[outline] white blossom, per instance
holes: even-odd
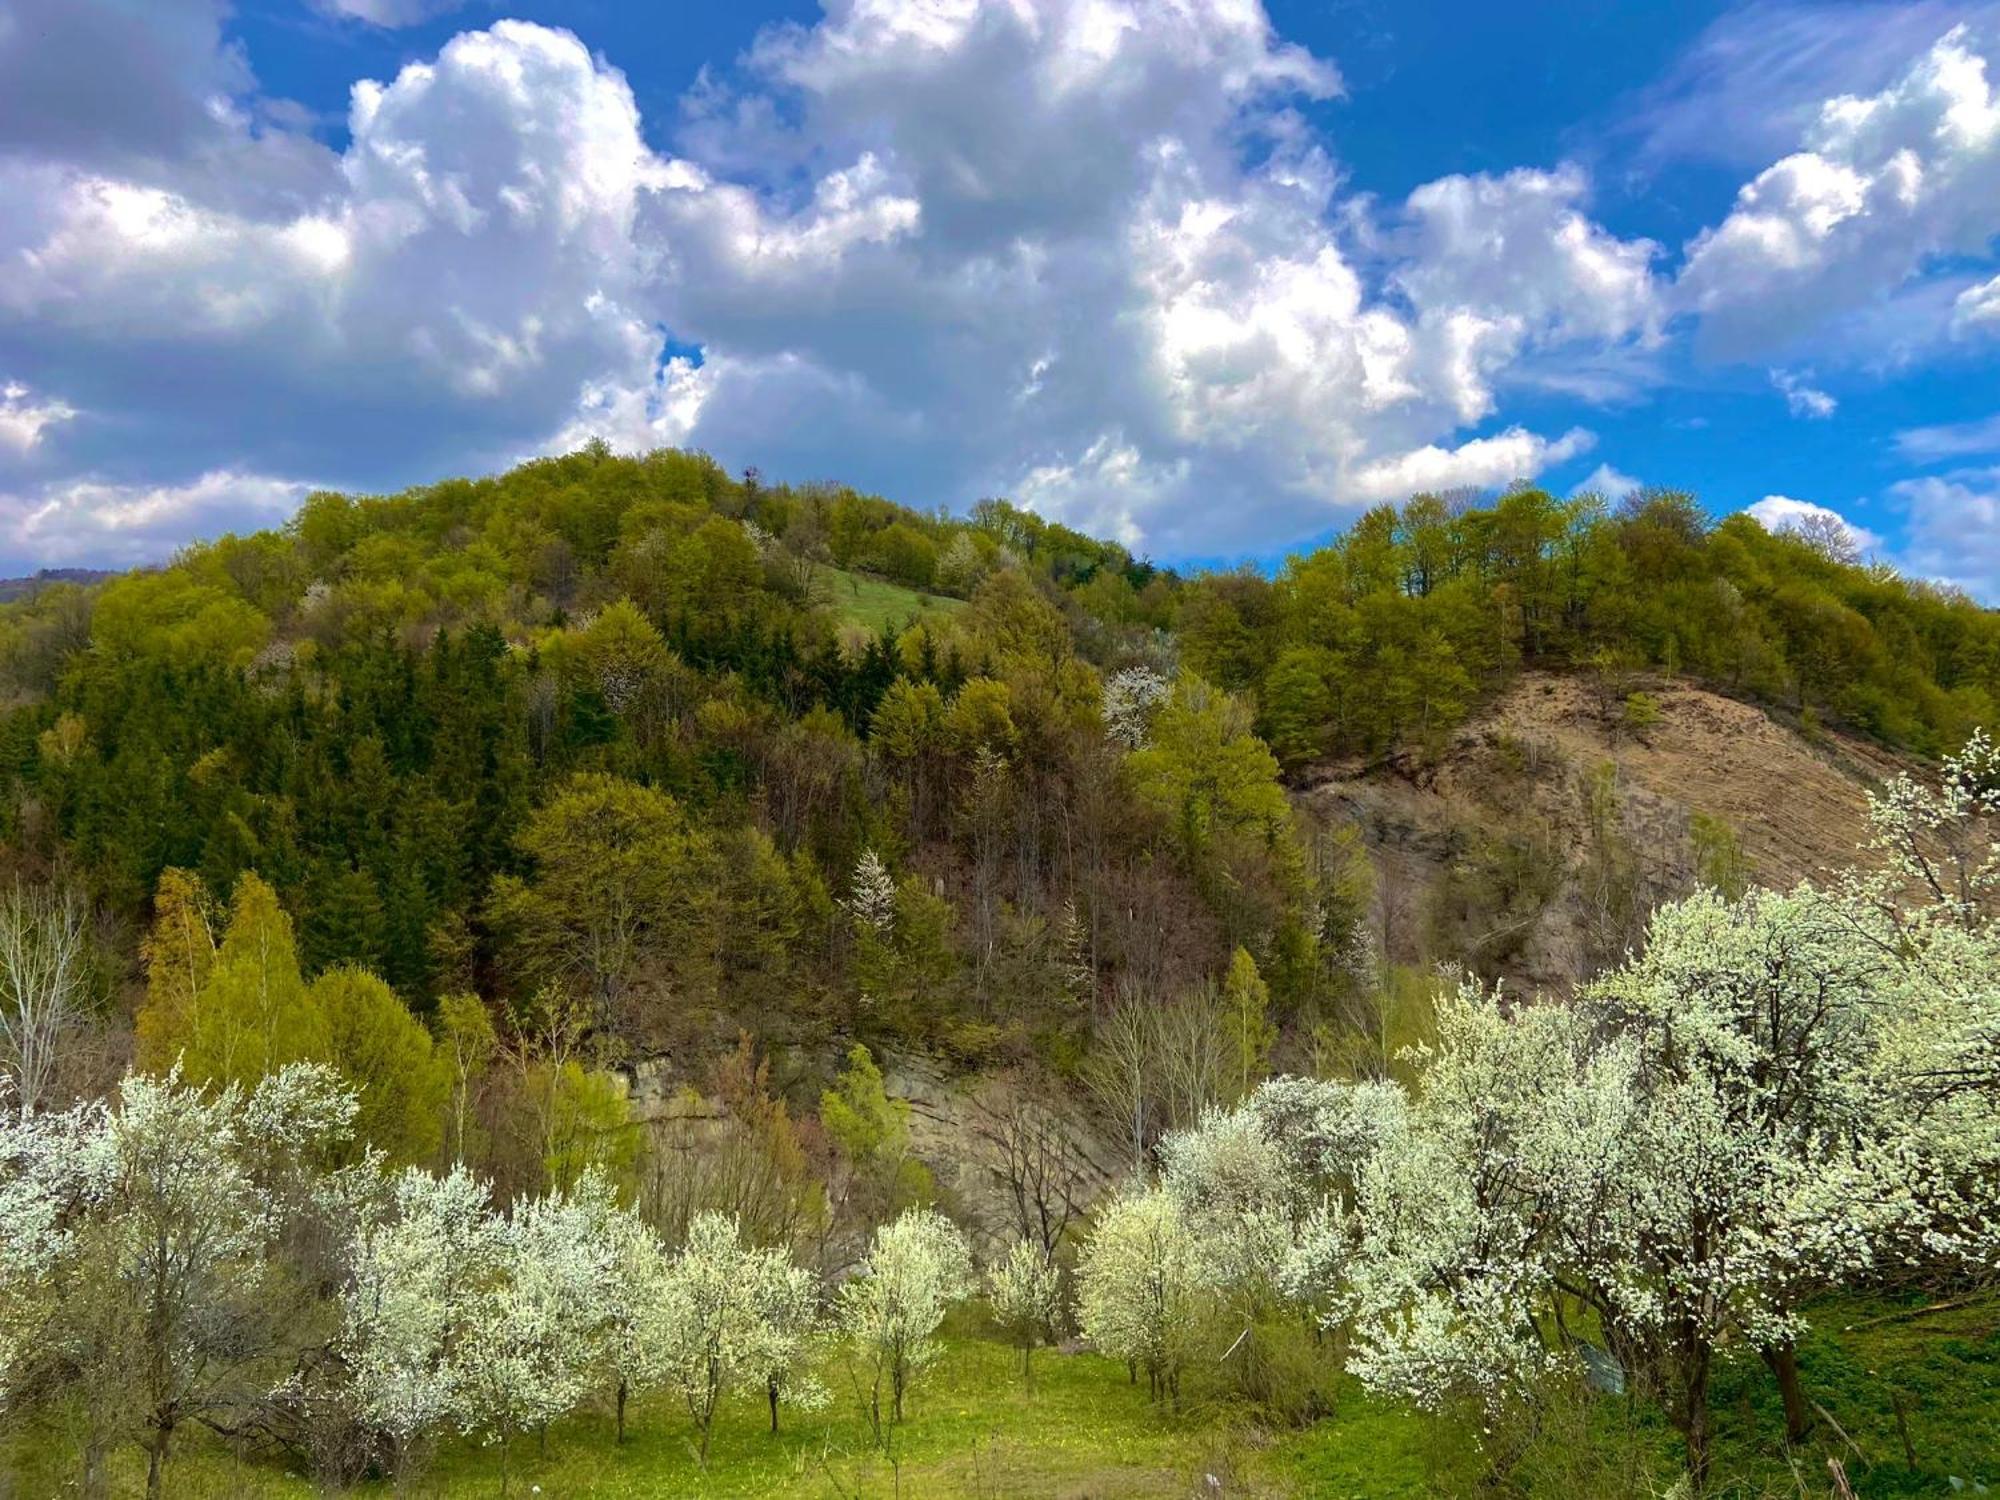
[[[877,1231],[869,1254],[856,1275],[841,1287],[837,1305],[840,1325],[856,1352],[874,1370],[872,1411],[879,1426],[882,1381],[890,1382],[894,1420],[901,1420],[908,1381],[935,1360],[942,1350],[933,1337],[950,1307],[969,1293],[973,1284],[971,1257],[962,1233],[947,1219],[930,1209],[910,1209]]]
[[[896,884],[879,854],[871,849],[863,852],[856,863],[851,894],[848,906],[858,924],[878,934],[886,934],[894,924]]]
[[[1178,1395],[1180,1371],[1198,1335],[1203,1298],[1208,1287],[1207,1260],[1175,1197],[1159,1188],[1122,1195],[1104,1209],[1078,1263],[1078,1309],[1081,1328],[1102,1353],[1145,1369],[1153,1396]]]
[[[1061,1282],[1057,1267],[1050,1262],[1039,1240],[1024,1237],[1015,1241],[1004,1256],[989,1268],[986,1279],[988,1300],[996,1321],[1023,1350],[1023,1372],[1029,1374],[1032,1351],[1038,1341],[1052,1340],[1063,1316]]]
[[[743,1246],[737,1218],[707,1211],[691,1220],[686,1244],[671,1264],[662,1286],[658,1312],[664,1383],[682,1399],[699,1434],[699,1455],[705,1465],[716,1405],[728,1391],[746,1385],[765,1385],[773,1394],[789,1381],[792,1398],[812,1405],[820,1394],[801,1369],[805,1344],[813,1331],[816,1296],[811,1275],[781,1251]]]
[[[356,1239],[349,1281],[342,1296],[342,1326],[338,1347],[350,1373],[354,1416],[389,1437],[398,1459],[416,1441],[458,1420],[463,1403],[459,1355],[481,1295],[503,1275],[505,1227],[491,1208],[486,1187],[459,1167],[442,1178],[412,1167],[395,1178],[389,1215],[380,1223],[364,1226]]]
[[[1149,668],[1134,666],[1113,674],[1104,685],[1102,696],[1102,712],[1108,739],[1126,749],[1142,749],[1148,740],[1153,713],[1171,695],[1172,685],[1165,677]]]
[[[580,1403],[599,1364],[606,1325],[606,1302],[616,1263],[610,1246],[597,1233],[589,1186],[580,1194],[554,1193],[516,1205],[498,1238],[497,1271],[474,1286],[462,1340],[453,1352],[456,1417],[462,1431],[481,1434],[505,1448],[514,1433],[551,1421]]]

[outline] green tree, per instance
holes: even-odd
[[[306,1001],[322,1018],[329,1045],[326,1059],[355,1091],[360,1102],[354,1128],[362,1140],[379,1148],[392,1163],[421,1162],[435,1157],[443,1137],[445,1111],[453,1083],[450,1061],[435,1048],[430,1035],[383,980],[358,968],[338,967],[319,976],[307,990]]]
[[[324,1014],[308,999],[299,966],[292,925],[270,886],[252,872],[237,881],[225,937],[185,1010],[143,1015],[138,1029],[145,1042],[141,1062],[159,1072],[180,1061],[183,1076],[192,1083],[253,1083],[288,1063],[324,1059],[330,1052]],[[171,1002],[184,982],[183,953],[178,948],[162,955],[169,971],[161,983],[162,999]]]
[[[500,1042],[487,1006],[476,994],[458,993],[444,997],[438,1004],[436,1019],[436,1049],[445,1066],[450,1085],[450,1148],[453,1162],[465,1162],[471,1126],[471,1104],[477,1088],[498,1051]]]
[[[1248,714],[1240,701],[1191,676],[1183,676],[1153,721],[1150,744],[1128,755],[1126,763],[1134,792],[1141,803],[1168,820],[1188,853],[1197,855],[1219,836],[1243,835],[1266,842],[1276,838],[1289,819],[1289,807],[1278,778],[1278,764],[1265,744],[1253,735]]]
[[[1265,676],[1261,696],[1263,734],[1282,764],[1295,767],[1324,753],[1334,717],[1334,697],[1330,683],[1338,664],[1324,648],[1301,646],[1283,651]]]
[[[848,1166],[863,1216],[877,1221],[907,1206],[928,1202],[933,1185],[928,1170],[911,1153],[908,1101],[887,1096],[883,1076],[867,1046],[857,1043],[849,1050],[847,1065],[836,1077],[833,1087],[821,1093],[820,1123]]]
[[[193,1002],[206,983],[215,960],[212,903],[200,878],[187,869],[169,868],[162,872],[154,899],[154,920],[141,952],[147,975],[147,997],[136,1018],[136,1048],[141,1065],[156,1069],[168,1067],[192,1026]]]
[[[1269,992],[1249,951],[1240,947],[1235,950],[1224,981],[1221,1011],[1227,1029],[1238,1096],[1247,1098],[1252,1088],[1268,1074],[1271,1050],[1278,1036],[1269,1014]]]
[[[316,882],[304,925],[304,945],[307,967],[317,973],[345,963],[371,969],[380,965],[385,916],[375,880],[367,871],[351,866],[336,869]]]
[[[706,994],[713,972],[714,851],[707,835],[691,826],[679,802],[664,792],[604,773],[574,775],[531,817],[516,844],[532,870],[527,878],[503,876],[495,881],[488,913],[525,981],[572,987],[589,997],[602,1019],[619,1019],[628,993],[641,975],[670,989],[680,1001]]]

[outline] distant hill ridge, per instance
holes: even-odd
[[[50,584],[63,583],[86,585],[99,583],[119,575],[117,570],[70,567],[66,568],[44,568],[29,576],[0,579],[0,603],[10,602],[33,594]]]

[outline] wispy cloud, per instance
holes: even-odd
[[[1898,431],[1894,440],[1897,453],[1906,460],[1926,464],[2000,451],[2000,412],[1986,418],[1962,423],[1922,426]]]

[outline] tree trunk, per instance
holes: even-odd
[[[621,1377],[618,1382],[616,1394],[616,1444],[621,1445],[625,1442],[626,1432],[626,1409],[629,1390],[627,1379]]]
[[[103,1428],[93,1415],[89,1432],[84,1443],[81,1494],[84,1500],[106,1500],[108,1488],[105,1466],[106,1443]]]
[[[147,1500],[160,1500],[163,1490],[164,1468],[168,1455],[172,1432],[172,1425],[160,1425],[155,1428],[154,1435],[148,1446]]]
[[[500,1472],[502,1500],[506,1500],[509,1493],[509,1463],[510,1441],[508,1432],[503,1427],[500,1444]]]
[[[1798,1368],[1796,1345],[1789,1342],[1764,1351],[1764,1356],[1778,1383],[1784,1410],[1787,1443],[1796,1445],[1806,1437],[1812,1424]]]
[[[1687,1464],[1692,1494],[1698,1496],[1705,1495],[1710,1463],[1708,1394],[1709,1360],[1705,1351],[1694,1363],[1687,1378],[1683,1412],[1682,1430],[1687,1450]]]
[[[893,1420],[900,1424],[904,1418],[903,1405],[905,1378],[905,1371],[899,1366],[893,1373],[892,1383],[893,1405]]]
[[[776,1435],[779,1430],[779,1386],[775,1377],[767,1380],[767,1394],[769,1406],[771,1434]]]

